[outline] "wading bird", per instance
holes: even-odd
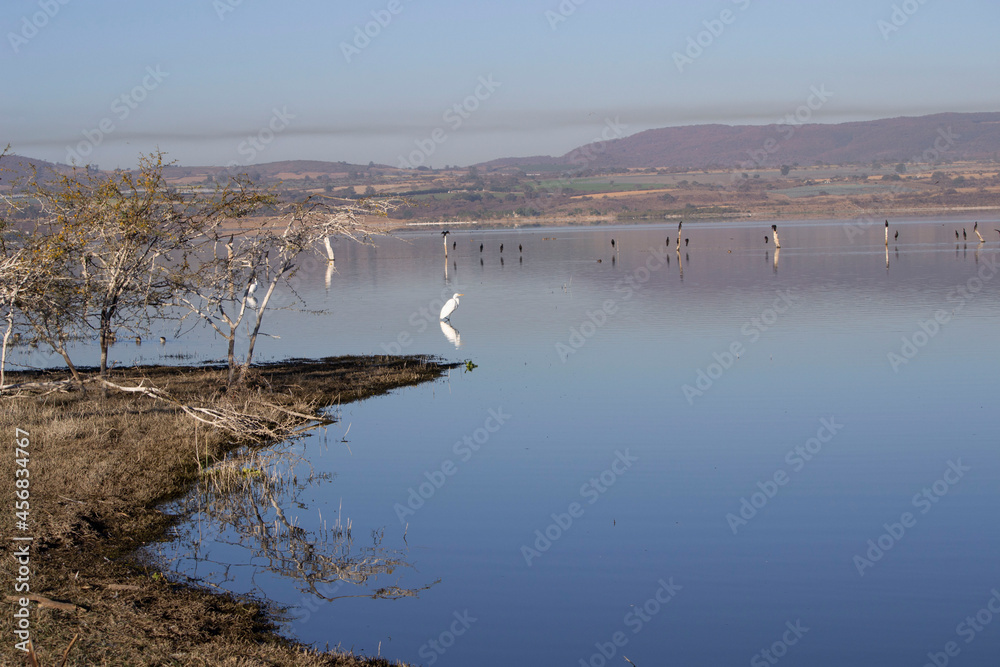
[[[246,291],[246,295],[252,297],[257,290],[258,286],[258,282],[255,275],[253,275],[251,281],[247,287]]]
[[[441,310],[439,320],[450,321],[450,315],[456,310],[459,305],[459,297],[465,295],[462,293],[455,293],[444,305]]]

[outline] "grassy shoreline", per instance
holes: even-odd
[[[7,442],[13,446],[17,427],[29,432],[30,526],[27,532],[16,531],[13,516],[0,527],[0,538],[12,554],[13,536],[32,535],[30,593],[41,597],[30,602],[31,637],[41,665],[57,665],[76,635],[65,665],[391,665],[385,660],[314,651],[278,636],[272,610],[261,602],[171,582],[135,557],[136,548],[163,537],[174,519],[156,509],[164,502],[186,493],[198,479],[200,466],[249,443],[245,440],[196,422],[175,405],[139,394],[107,393],[92,384],[85,390],[0,396],[0,423]],[[456,365],[414,356],[408,357],[349,357],[281,362],[253,367],[245,387],[227,391],[224,369],[155,366],[116,370],[110,379],[117,384],[155,386],[184,404],[216,408],[233,406],[275,421],[297,413],[302,424],[321,407],[363,399],[437,378]],[[32,664],[15,647],[15,619],[10,612],[0,617],[0,662]],[[0,462],[0,476],[14,481],[16,465],[12,446]],[[8,556],[0,567],[4,581],[16,581],[17,561]],[[6,509],[15,507],[14,483],[4,483],[0,499]],[[13,373],[9,377],[29,381],[51,378],[51,373]],[[5,597],[15,594],[13,583],[4,590]],[[196,460],[194,439],[197,432],[199,450]]]

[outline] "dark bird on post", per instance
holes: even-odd
[[[967,240],[967,236],[965,228],[963,228],[962,232],[962,236],[963,240]]]
[[[687,247],[689,243],[689,238],[685,238],[685,247]]]
[[[957,229],[955,231],[956,240],[959,239],[959,233]]]
[[[457,246],[457,242],[453,242],[453,249],[456,249]]]
[[[523,247],[520,243],[519,246],[519,252],[523,252]]]
[[[482,254],[484,247],[484,246],[481,242],[480,247],[480,251]]]
[[[504,247],[502,243],[500,245],[500,253],[504,252],[503,251],[503,247]]]
[[[898,230],[896,230],[894,235],[894,239],[897,240],[898,240],[899,233]]]
[[[765,238],[765,244],[767,244],[769,239],[768,238],[767,236],[763,237]]]

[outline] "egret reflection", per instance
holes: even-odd
[[[441,330],[449,342],[453,344],[456,348],[456,349],[461,347],[461,337],[459,331],[457,330],[447,322],[443,320],[440,321]]]

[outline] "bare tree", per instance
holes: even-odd
[[[227,238],[223,230],[216,229],[212,252],[203,257],[197,266],[191,265],[189,272],[175,274],[175,303],[205,322],[227,342],[228,382],[235,383],[237,367],[248,367],[252,362],[256,343],[266,313],[277,288],[296,274],[298,262],[304,254],[315,253],[332,237],[342,237],[364,244],[373,244],[372,237],[379,232],[365,222],[368,216],[385,217],[404,201],[395,199],[369,199],[349,201],[314,194],[304,201],[281,205],[272,218],[252,220]],[[246,352],[241,362],[237,359],[236,344],[240,328],[248,314],[251,319]]]
[[[171,301],[173,285],[163,265],[174,262],[183,266],[197,256],[201,244],[213,238],[216,230],[226,219],[239,218],[273,202],[273,197],[262,192],[244,176],[219,184],[210,196],[191,196],[169,186],[163,174],[163,153],[157,152],[141,157],[136,172],[118,171],[110,176],[86,169],[74,169],[71,174],[58,176],[54,183],[36,178],[30,191],[42,206],[42,217],[37,223],[52,270],[58,269],[64,277],[72,279],[74,288],[86,303],[75,314],[78,327],[89,327],[99,335],[101,376],[107,375],[108,350],[119,328],[136,334],[146,330],[150,317]]]

